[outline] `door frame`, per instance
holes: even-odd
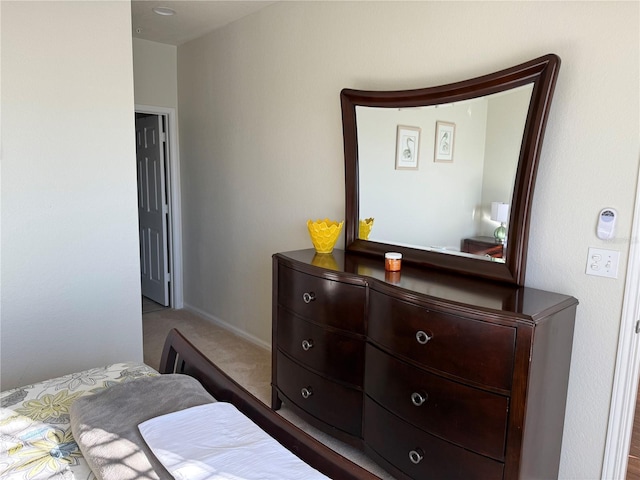
[[[602,474],[602,480],[617,479],[624,479],[626,475],[630,445],[635,413],[640,369],[640,336],[636,331],[636,323],[640,321],[640,250],[635,239],[640,238],[640,174],[637,186],[629,254],[617,353],[615,372]]]
[[[168,259],[171,278],[169,287],[170,307],[180,309],[184,307],[183,288],[182,228],[181,213],[180,164],[177,125],[177,116],[175,108],[135,104],[135,113],[152,114],[165,117],[167,128],[167,142],[168,146],[165,158],[167,165],[167,176],[166,180],[169,196],[168,200],[169,216],[169,229],[167,241],[169,252]]]

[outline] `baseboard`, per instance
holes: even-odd
[[[239,336],[253,344],[266,350],[271,351],[271,345],[256,337],[204,311],[191,305],[184,303],[183,306],[184,309],[200,316],[218,326]]]

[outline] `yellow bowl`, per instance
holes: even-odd
[[[311,220],[306,221],[312,242],[317,253],[331,253],[341,232],[344,222],[338,222],[327,219],[321,220],[319,219],[315,221]]]
[[[368,240],[369,235],[372,229],[374,221],[374,218],[368,218],[363,220],[361,219],[359,223],[359,232],[358,239]]]

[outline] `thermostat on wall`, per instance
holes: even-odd
[[[614,231],[617,215],[617,211],[612,208],[604,208],[600,213],[598,218],[597,233],[597,238],[604,240],[612,239],[614,236]]]

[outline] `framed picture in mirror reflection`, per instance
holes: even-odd
[[[421,129],[418,127],[399,125],[397,127],[396,152],[396,157],[395,166],[396,170],[406,169],[409,170],[417,170],[418,168],[420,137]]]
[[[454,145],[455,135],[455,124],[450,122],[438,121],[436,123],[435,147],[434,162],[453,162]]]

